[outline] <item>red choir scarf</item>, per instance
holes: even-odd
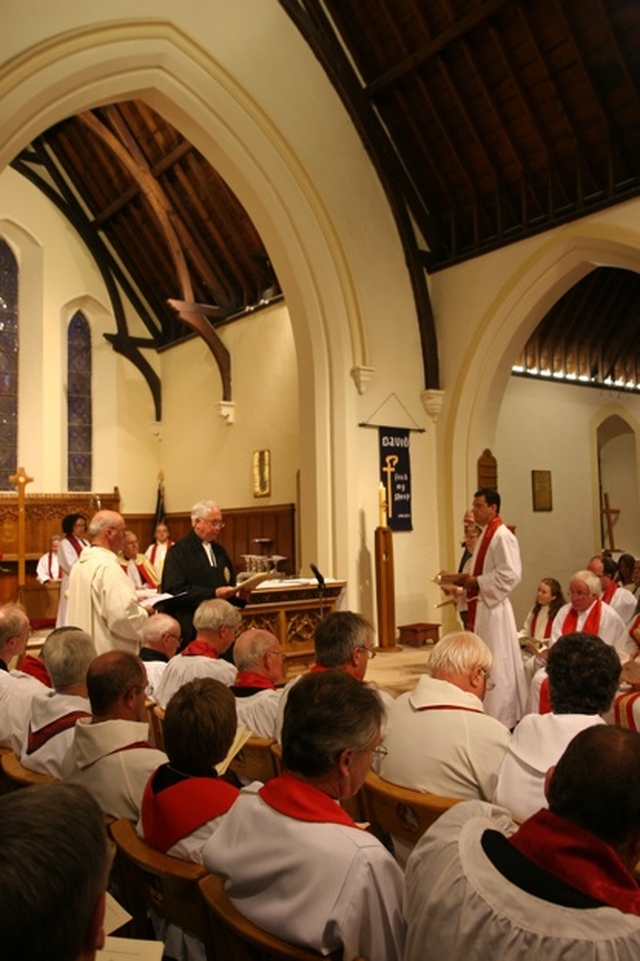
[[[59,717],[41,728],[37,731],[33,731],[30,725],[28,730],[27,747],[26,754],[29,755],[40,749],[54,737],[63,732],[75,726],[77,720],[81,718],[91,716],[87,711],[78,710]]]
[[[492,538],[497,530],[503,523],[500,517],[496,514],[489,523],[486,528],[475,557],[472,574],[476,578],[483,573],[484,562]],[[472,632],[474,631],[479,591],[478,586],[467,589],[467,613],[466,630]]]
[[[550,616],[547,609],[547,619],[544,632],[544,639],[549,639],[551,635],[551,631],[553,622],[553,617]],[[540,611],[538,611],[533,614],[531,624],[531,637],[535,640],[535,632]]]
[[[181,652],[185,656],[203,656],[215,659],[217,659],[218,655],[214,649],[205,641],[195,639]]]
[[[51,678],[43,661],[31,654],[25,654],[17,665],[17,669],[23,673],[35,678],[47,687],[52,688],[53,684]]]
[[[152,565],[155,565],[155,560],[157,552],[159,546],[157,542],[154,542],[152,546],[149,559]],[[172,546],[174,542],[170,540],[166,540],[166,548],[167,550]]]
[[[48,554],[48,574],[50,579],[54,580],[61,579],[60,570],[58,570],[58,573],[54,575],[53,568],[53,564],[54,552],[50,551]],[[55,556],[57,557],[57,553]]]
[[[151,788],[155,775],[147,782],[141,804],[141,819],[145,840],[155,848],[165,852],[180,840],[211,820],[227,813],[239,794],[239,790],[227,782],[215,777],[189,777],[156,793]]]
[[[608,586],[601,596],[602,601],[607,604],[611,604],[612,597],[617,592],[618,586],[616,582],[612,581]]]
[[[539,867],[583,894],[626,913],[640,915],[640,887],[610,845],[550,811],[544,808],[528,819],[509,840],[510,844],[523,855]]]
[[[71,534],[72,535],[67,535],[67,539],[74,549],[79,557],[81,552],[86,545],[86,542],[82,541]]]
[[[316,787],[303,781],[284,771],[283,774],[268,781],[258,792],[263,801],[270,807],[279,812],[296,820],[315,823],[336,823],[359,829],[356,824],[343,808],[333,799]]]
[[[588,615],[581,629],[582,632],[595,636],[599,636],[599,631],[602,606],[602,601],[598,598],[590,608]],[[565,617],[561,630],[561,636],[577,632],[577,624],[579,615],[572,606]]]
[[[143,563],[135,563],[135,566],[140,575],[142,582],[147,584],[151,588],[155,589],[158,585],[156,580],[150,574]],[[125,573],[128,575],[128,567],[129,561],[125,558],[120,564]]]
[[[275,686],[270,679],[258,673],[246,671],[238,671],[233,687],[249,687],[270,690],[275,690]]]

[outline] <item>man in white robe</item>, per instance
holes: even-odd
[[[151,774],[162,764],[167,762],[167,754],[149,746],[145,699],[146,677],[144,666],[138,657],[123,651],[109,651],[95,658],[88,671],[87,684],[93,716],[78,721],[74,731],[74,739],[61,767],[63,780],[83,786],[94,796],[105,815],[137,821],[144,790]]]
[[[404,913],[408,925],[405,961],[424,961],[425,957],[462,961],[472,958],[559,961],[616,961],[635,958],[640,950],[640,888],[632,873],[640,850],[640,735],[604,725],[585,729],[573,739],[554,771],[550,772],[548,790],[549,810],[541,810],[518,829],[506,811],[483,802],[463,802],[442,815],[420,840],[407,865]]]
[[[493,654],[492,680],[496,686],[485,696],[484,707],[486,713],[500,720],[507,728],[512,729],[525,711],[527,688],[515,619],[509,596],[521,581],[521,563],[518,543],[514,535],[499,517],[500,495],[494,489],[482,488],[475,493],[472,508],[475,520],[482,530],[474,552],[470,574],[462,576],[458,583],[467,590],[467,627],[483,639]]]
[[[28,723],[33,698],[40,693],[45,693],[49,689],[37,679],[21,671],[8,669],[13,658],[19,658],[24,655],[31,630],[29,620],[21,606],[14,604],[0,605],[0,745],[9,747],[19,756],[24,735]]]
[[[268,631],[260,629],[251,629],[242,633],[237,639],[234,646],[234,660],[238,673],[231,690],[236,700],[236,707],[239,725],[249,730],[256,736],[264,738],[274,738],[276,721],[281,696],[274,686],[282,679],[282,662],[283,654],[277,637]]]
[[[134,586],[118,563],[117,556],[123,545],[125,533],[125,523],[121,515],[113,511],[100,511],[91,520],[89,531],[92,538],[91,546],[84,548],[77,563],[73,566],[70,577],[67,617],[67,624],[82,628],[93,638],[98,653],[116,649],[127,650],[136,655],[139,651],[142,631],[148,616],[146,612],[138,603]]]

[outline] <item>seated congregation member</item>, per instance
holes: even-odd
[[[96,951],[104,947],[105,896],[112,863],[102,813],[96,803],[85,790],[76,786],[57,784],[32,786],[27,790],[7,793],[0,796],[0,925],[3,958],[13,961],[95,961]]]
[[[636,647],[629,637],[624,625],[617,613],[601,600],[602,589],[599,578],[593,573],[585,570],[576,572],[570,581],[569,602],[560,609],[554,621],[550,642],[550,648],[563,635],[580,632],[599,637],[606,643],[616,649],[622,661],[628,658]],[[544,667],[534,673],[529,692],[527,713],[546,713],[549,709],[546,682],[547,674]]]
[[[493,657],[487,645],[475,634],[468,632],[448,634],[434,647],[426,667],[426,673],[420,677],[414,690],[399,696],[388,711],[384,741],[387,753],[382,761],[380,775],[390,782],[416,790],[461,798],[490,800],[495,789],[499,769],[509,744],[510,734],[502,723],[484,713],[482,701],[490,679]]]
[[[19,670],[9,670],[9,666],[13,659],[23,657],[31,631],[29,620],[24,610],[19,604],[0,604],[0,745],[8,747],[19,755],[30,714],[33,697],[39,693],[45,693],[48,688],[37,679]]]
[[[611,606],[618,614],[625,625],[629,625],[635,614],[636,603],[632,594],[617,582],[617,576],[618,570],[616,562],[608,555],[596,555],[589,560],[588,569],[598,577],[601,583],[602,593],[601,597],[603,602]]]
[[[215,766],[225,758],[233,742],[237,725],[235,699],[227,686],[212,678],[199,678],[182,686],[169,701],[163,724],[164,742],[168,760],[153,773],[145,787],[137,831],[148,843],[171,856],[202,863],[202,849],[239,793],[238,789],[216,775]]]
[[[314,638],[315,662],[310,671],[316,673],[336,668],[364,683],[369,661],[375,656],[373,626],[361,614],[350,611],[335,611],[325,616],[316,627]],[[276,739],[280,741],[285,706],[289,692],[299,680],[300,674],[288,682],[282,691],[276,724]],[[393,698],[385,692],[378,691],[384,706],[387,711],[393,702]]]
[[[140,658],[145,664],[147,679],[146,697],[156,700],[154,692],[170,659],[175,656],[180,644],[181,639],[179,623],[169,615],[157,613],[150,617],[142,630],[142,643],[139,654]]]
[[[234,661],[238,671],[235,682],[231,690],[236,699],[238,723],[258,737],[274,738],[276,719],[281,696],[274,687],[282,679],[282,660],[283,656],[278,639],[269,631],[258,629],[251,629],[242,633],[235,642],[234,653]]]
[[[399,867],[377,839],[358,827],[337,802],[355,795],[363,783],[380,742],[384,709],[376,693],[341,670],[307,674],[290,690],[285,712],[282,740],[284,773],[258,789],[254,784],[244,789],[212,839],[204,847],[204,866],[226,878],[226,890],[237,909],[261,927],[294,944],[326,953],[342,948],[345,960],[360,956],[372,961],[396,961],[402,957],[404,926],[401,909],[403,880]]]
[[[58,552],[61,539],[61,535],[53,535],[50,539],[49,545],[49,550],[39,558],[36,568],[36,577],[40,584],[61,580],[62,575],[58,558]]]
[[[121,551],[118,555],[118,560],[122,569],[131,581],[139,598],[147,597],[155,592],[157,593],[160,582],[155,569],[146,556],[139,551],[139,542],[134,532],[126,530]]]
[[[241,612],[225,600],[213,599],[201,603],[194,614],[193,623],[197,633],[196,638],[179,654],[172,658],[155,688],[154,698],[161,707],[165,708],[173,694],[185,683],[198,677],[212,677],[228,685],[235,683],[237,671],[235,667],[220,656],[234,643],[236,630],[241,622]]]
[[[546,658],[553,623],[556,615],[566,602],[560,583],[555,578],[547,577],[541,580],[538,586],[535,602],[526,617],[523,629],[519,634],[520,643],[525,659],[525,669],[532,668],[527,679],[530,680],[535,658],[540,657]],[[531,661],[526,661],[526,654],[530,655]]]
[[[91,717],[77,720],[73,740],[62,764],[63,780],[83,785],[94,797],[106,815],[137,820],[143,792],[150,775],[167,760],[166,755],[149,744],[145,702],[146,675],[144,665],[137,656],[123,651],[111,651],[100,655],[92,661],[87,674],[87,686],[92,713]]]
[[[551,713],[526,715],[517,725],[500,769],[494,802],[510,811],[515,820],[521,822],[546,805],[544,787],[546,772],[556,762],[575,735],[585,728],[606,723],[601,715],[609,711],[619,682],[621,667],[617,653],[599,638],[583,633],[575,633],[561,637],[549,652],[547,667]]]
[[[405,911],[408,927],[405,961],[422,961],[426,956],[454,961],[490,958],[527,961],[544,957],[545,961],[610,961],[636,958],[640,949],[640,889],[633,874],[640,850],[640,735],[604,724],[583,730],[571,741],[554,770],[549,772],[547,794],[549,809],[541,809],[518,828],[504,810],[482,802],[464,802],[442,815],[419,841],[407,865]]]
[[[20,758],[23,766],[36,772],[60,778],[63,759],[73,739],[76,720],[82,717],[91,717],[91,707],[88,698],[86,678],[89,665],[96,656],[95,646],[88,634],[78,628],[66,627],[56,629],[49,634],[44,643],[41,654],[52,680],[53,688],[38,693],[32,700],[30,717],[22,746]]]

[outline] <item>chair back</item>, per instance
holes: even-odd
[[[198,883],[207,910],[212,939],[219,957],[236,961],[281,961],[281,959],[294,959],[294,961],[319,961],[328,958],[314,951],[296,946],[264,931],[238,911],[224,890],[224,879],[218,875],[209,874]],[[337,959],[342,957],[341,951],[328,957]]]
[[[52,776],[33,771],[23,766],[16,755],[13,751],[9,751],[0,755],[0,761],[5,778],[9,783],[9,787],[15,789],[33,785],[58,783],[59,779]]]
[[[276,743],[273,739],[252,736],[246,742],[230,763],[229,767],[245,781],[257,780],[265,783],[278,774],[276,759],[272,751],[272,745]]]
[[[136,936],[142,936],[146,926],[146,908],[151,909],[163,918],[201,939],[204,943],[209,961],[215,961],[211,944],[206,910],[197,884],[207,873],[203,865],[172,857],[154,849],[138,836],[132,823],[126,819],[119,819],[109,826],[110,833],[117,846],[119,852],[124,905],[134,918]]]
[[[374,833],[385,832],[415,844],[430,825],[434,823],[439,816],[462,799],[420,792],[395,785],[370,771],[361,790],[365,816],[370,823]]]
[[[154,745],[159,750],[164,751],[164,744],[163,725],[165,714],[165,710],[153,701],[146,701],[148,720]]]

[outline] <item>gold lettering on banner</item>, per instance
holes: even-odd
[[[399,457],[396,455],[387,455],[385,458],[385,462],[386,466],[383,466],[382,471],[386,476],[387,502],[387,509],[389,518],[393,516],[392,478],[392,476],[395,472]]]

